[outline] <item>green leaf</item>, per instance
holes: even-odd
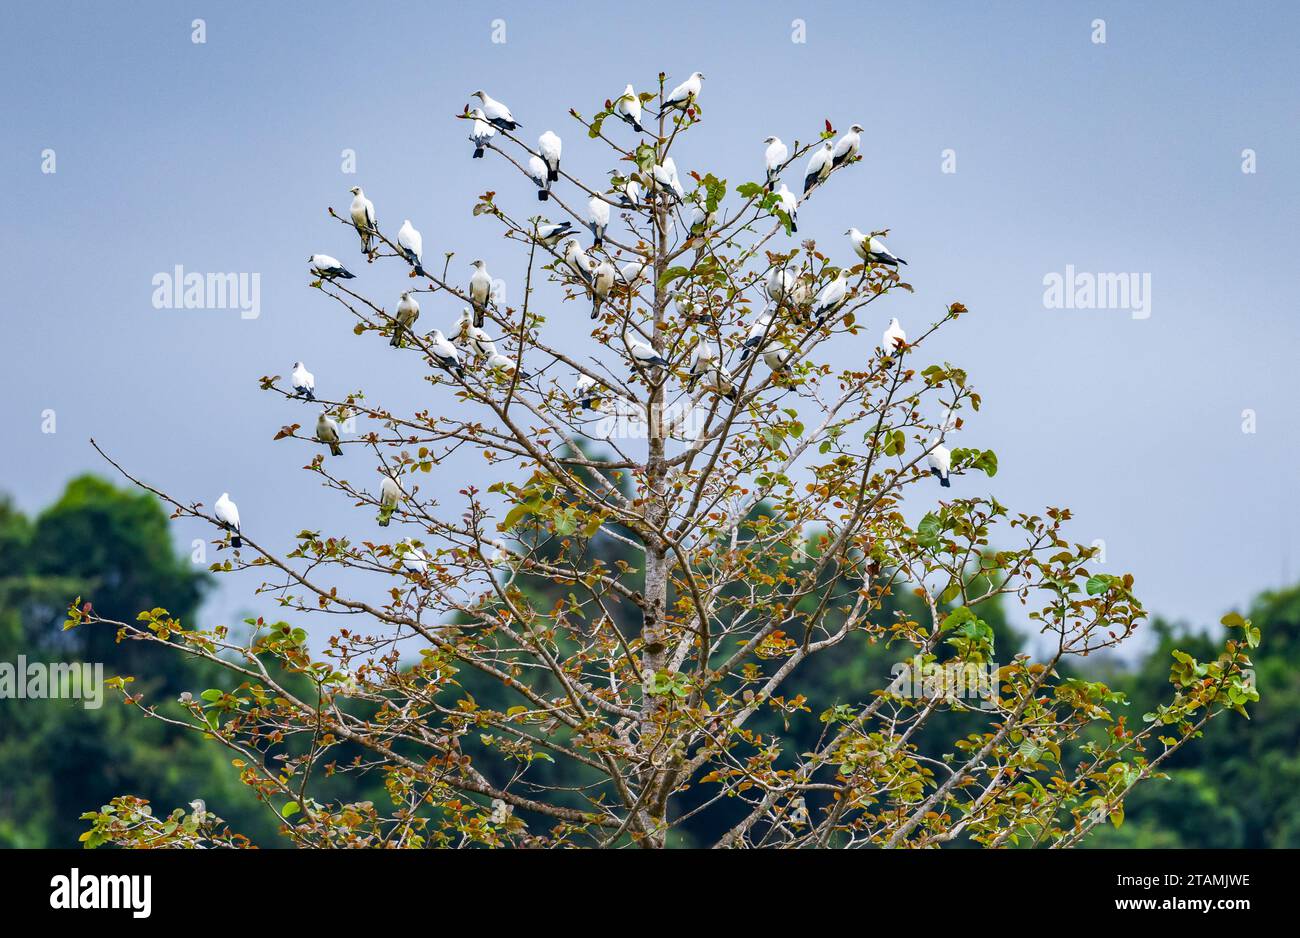
[[[502,523],[502,528],[507,529],[511,528],[518,524],[522,519],[533,511],[533,507],[532,503],[520,503],[515,506],[506,516]]]
[[[923,547],[932,548],[937,546],[942,529],[940,520],[934,513],[928,513],[922,520],[917,530],[918,540]]]
[[[657,281],[657,286],[661,289],[676,280],[687,276],[691,273],[689,269],[681,266],[673,266],[664,271]]]

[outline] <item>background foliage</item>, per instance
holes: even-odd
[[[60,630],[67,602],[79,595],[106,616],[132,620],[138,610],[163,606],[187,623],[195,621],[209,577],[173,548],[165,513],[154,499],[85,475],[71,481],[60,499],[31,519],[0,499],[0,659],[103,661],[106,675],[134,673],[152,698],[166,699],[207,687],[217,679],[210,665],[136,643],[117,644],[105,630]],[[273,819],[240,783],[225,751],[155,720],[142,720],[108,692],[101,710],[85,710],[78,701],[0,700],[0,847],[74,847],[87,824],[79,817],[125,792],[150,800],[161,815],[200,796],[235,829],[262,846],[284,846]],[[1300,847],[1300,729],[1294,716],[1300,706],[1300,586],[1258,597],[1249,614],[1266,638],[1253,655],[1261,698],[1249,720],[1213,720],[1198,745],[1185,747],[1169,761],[1169,779],[1138,787],[1127,802],[1123,826],[1099,828],[1088,842],[1092,847]],[[1128,695],[1134,720],[1167,695],[1170,653],[1176,646],[1201,659],[1214,656],[1214,640],[1157,618],[1152,625],[1156,646],[1130,667],[1099,661],[1089,675]],[[809,662],[808,679],[852,699],[857,688],[875,685],[900,653],[869,644],[861,637]],[[773,712],[755,729],[780,731],[811,749],[824,728],[815,712],[791,714],[788,729]],[[986,613],[1000,659],[1010,658],[1024,642],[999,610]],[[337,796],[348,800],[383,799],[380,783],[341,774]],[[678,845],[712,842],[722,831],[718,818],[705,814],[710,827],[683,826]],[[958,722],[978,715],[943,712],[924,732],[951,740],[963,731]],[[465,687],[487,706],[495,706],[499,687]],[[558,587],[536,578],[525,585],[540,598]],[[612,541],[604,547],[615,560],[619,546]]]

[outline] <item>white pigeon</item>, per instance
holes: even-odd
[[[538,220],[536,229],[538,241],[552,248],[563,238],[573,233],[572,221],[567,220],[557,224],[543,218]]]
[[[294,363],[291,375],[291,381],[295,397],[302,397],[308,400],[314,400],[314,375],[306,369],[304,363],[300,361]]]
[[[879,237],[865,235],[855,227],[851,227],[846,233],[849,237],[855,251],[861,259],[869,263],[892,266],[896,266],[907,262],[893,254]]]
[[[640,99],[635,92],[632,85],[628,84],[623,93],[614,104],[613,110],[616,115],[632,126],[637,133],[643,132],[643,128],[640,123],[642,112],[642,107]]]
[[[720,349],[716,341],[704,337],[696,346],[693,352],[689,368],[689,379],[686,390],[691,391],[700,377],[708,371],[716,367],[721,357]]]
[[[597,263],[584,252],[576,238],[570,238],[565,244],[563,256],[564,260],[570,269],[585,283],[590,285]]]
[[[582,408],[590,410],[597,410],[597,392],[598,382],[593,376],[581,373],[574,387],[574,396]]]
[[[593,249],[601,248],[608,225],[610,214],[610,206],[600,195],[593,195],[588,202],[590,217],[590,227],[594,236]]]
[[[795,274],[787,268],[774,268],[767,279],[765,288],[767,296],[775,303],[779,305],[784,302],[795,283]]]
[[[673,192],[674,188],[672,184],[672,174],[666,167],[661,164],[655,163],[651,169],[651,175],[652,191],[657,192],[664,191]]]
[[[433,329],[428,338],[428,347],[430,352],[437,364],[451,372],[455,373],[457,377],[463,377],[463,371],[460,352],[444,335],[439,329]]]
[[[789,156],[788,148],[777,136],[769,136],[762,141],[767,145],[765,151],[766,187],[770,190],[774,182],[778,178],[782,168]]]
[[[698,317],[696,310],[696,305],[692,299],[685,293],[678,293],[673,296],[673,305],[679,319],[688,322],[696,321]]]
[[[549,187],[548,168],[543,160],[539,156],[533,155],[529,157],[526,172],[530,179],[534,182],[538,189],[537,196],[539,200],[546,201],[549,196]]]
[[[662,164],[655,164],[652,168],[651,174],[656,190],[667,190],[672,192],[678,201],[682,201],[684,197],[684,190],[678,177],[676,165],[672,157],[666,157]]]
[[[223,492],[214,505],[214,515],[226,530],[231,532],[231,546],[238,549],[242,547],[242,541],[240,537],[240,522],[239,513],[236,505],[229,497],[228,493]]]
[[[559,180],[559,169],[562,151],[562,142],[560,137],[553,132],[548,130],[538,137],[538,145],[540,154],[548,169],[548,180],[552,182]]]
[[[475,108],[470,112],[473,122],[469,139],[474,145],[475,149],[472,154],[472,158],[478,159],[483,157],[485,148],[490,145],[490,139],[495,135],[496,131],[486,120],[483,110],[479,108]]]
[[[419,231],[414,228],[409,219],[405,219],[396,238],[405,258],[412,265],[417,276],[427,276],[421,266],[422,254],[422,237]]]
[[[887,352],[905,349],[907,342],[906,334],[899,322],[898,318],[894,317],[882,335],[881,348]]]
[[[734,403],[737,399],[737,390],[729,374],[719,365],[715,365],[707,370],[704,374],[702,388],[724,397]]]
[[[625,181],[621,189],[622,199],[626,207],[634,208],[640,204],[642,199],[642,187],[640,181],[634,176],[629,176]]]
[[[377,225],[373,204],[364,194],[363,190],[359,187],[353,187],[349,190],[354,196],[350,209],[350,216],[359,234],[361,240],[363,251],[367,256],[371,255],[374,235]]]
[[[607,260],[600,263],[593,272],[592,283],[593,304],[591,318],[596,319],[599,315],[601,305],[608,296],[613,287],[618,274],[617,270],[611,262]]]
[[[322,254],[314,254],[309,257],[310,271],[320,279],[354,279],[355,275],[350,272],[334,257]]]
[[[779,372],[785,369],[786,364],[792,355],[791,351],[777,344],[771,344],[764,349],[762,356],[764,363],[774,372]]]
[[[404,571],[416,575],[422,575],[427,572],[429,565],[428,555],[414,543],[413,539],[407,538],[394,546],[394,554],[399,557]]]
[[[812,275],[805,271],[798,275],[788,294],[789,305],[794,309],[801,309],[807,306],[813,297],[813,282]]]
[[[341,456],[343,452],[339,444],[339,425],[330,417],[326,411],[322,411],[318,418],[315,430],[315,438],[319,441],[328,445],[333,456]]]
[[[688,224],[690,233],[697,237],[703,235],[714,227],[716,220],[716,212],[707,212],[704,206],[696,204]]]
[[[496,352],[488,358],[485,364],[488,369],[495,372],[503,372],[507,375],[514,375],[517,369],[516,362],[512,357]],[[527,380],[532,376],[528,373],[521,371],[517,374],[520,380]]]
[[[404,330],[409,333],[413,324],[419,316],[420,312],[419,304],[410,291],[404,291],[400,296],[397,304],[394,318],[395,323],[390,341],[391,346],[400,348],[402,344],[402,338]]]
[[[496,354],[497,350],[494,342],[483,328],[475,327],[472,322],[473,314],[469,307],[463,309],[460,317],[457,322],[454,338],[458,347],[464,349],[471,359],[476,360],[480,357],[486,358]]]
[[[385,473],[381,475],[381,484],[379,501],[380,509],[377,519],[378,526],[388,527],[393,513],[403,495],[401,488],[393,477]]]
[[[523,125],[515,121],[509,109],[504,103],[492,98],[485,91],[477,90],[470,95],[480,100],[483,112],[487,121],[499,129],[509,131],[515,130]]]
[[[675,87],[665,100],[665,109],[674,108],[684,108],[699,96],[704,78],[703,74],[699,72],[693,72],[685,81]]]
[[[832,142],[828,140],[823,146],[815,150],[810,158],[805,171],[804,184],[804,196],[807,197],[814,187],[826,179],[829,175],[833,167],[833,147]]]
[[[630,290],[646,277],[646,271],[650,264],[649,258],[639,257],[623,264],[619,272],[620,278]]]
[[[790,233],[798,232],[797,224],[798,200],[783,182],[776,192],[780,209],[789,217]]]
[[[664,169],[668,174],[671,187],[679,201],[683,200],[685,197],[683,186],[680,179],[674,158],[668,155],[663,161],[662,165]]]
[[[742,363],[763,343],[764,337],[769,334],[773,315],[763,312],[751,326],[743,343],[739,359]]]
[[[819,327],[844,304],[848,297],[847,268],[841,268],[834,279],[825,285],[818,294],[814,302],[812,312]]]
[[[623,337],[635,364],[641,368],[654,367],[666,367],[669,363],[649,344],[632,336],[625,332]]]
[[[942,487],[950,487],[949,476],[952,458],[949,450],[941,444],[937,444],[927,455],[927,463],[932,474],[938,478]]]
[[[492,287],[492,278],[488,272],[484,261],[480,259],[472,262],[471,266],[475,272],[471,275],[469,286],[469,296],[474,307],[475,315],[474,325],[481,327],[484,323],[486,306],[491,297]]]
[[[832,166],[837,167],[844,163],[853,159],[858,153],[860,146],[860,136],[864,129],[861,125],[855,123],[851,126],[850,131],[836,142],[832,152]]]

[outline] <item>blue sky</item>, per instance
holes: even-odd
[[[889,314],[920,326],[954,299],[973,309],[929,352],[966,366],[985,401],[961,443],[995,448],[1003,467],[995,480],[968,482],[1020,510],[1070,505],[1076,541],[1106,540],[1108,572],[1131,571],[1150,610],[1200,623],[1300,575],[1295,512],[1297,302],[1292,286],[1300,99],[1292,61],[1300,14],[1292,4],[1078,3],[658,3],[653,21],[643,7],[536,4],[33,4],[7,11],[10,52],[0,63],[6,97],[0,166],[14,185],[1,234],[6,273],[3,372],[11,429],[0,457],[0,486],[30,511],[52,501],[72,474],[105,469],[86,441],[92,435],[128,467],[187,501],[232,492],[248,526],[277,533],[354,524],[350,510],[299,470],[308,455],[269,438],[301,413],[256,386],[302,358],[330,390],[361,388],[393,407],[428,405],[428,385],[392,366],[384,343],[353,340],[330,302],[306,288],[305,257],[319,251],[356,261],[356,240],[324,214],[327,204],[346,209],[348,186],[363,185],[387,227],[409,216],[424,233],[426,258],[453,249],[511,280],[512,256],[495,231],[469,216],[475,195],[490,187],[522,212],[533,194],[499,162],[469,160],[464,125],[451,119],[479,86],[507,101],[531,134],[549,127],[564,135],[569,165],[595,179],[606,158],[565,114],[571,105],[589,114],[630,81],[648,89],[661,69],[674,81],[704,71],[705,118],[678,164],[738,181],[757,177],[765,135],[809,139],[823,121],[868,124],[863,162],[800,214],[800,232],[843,254],[845,227],[887,228],[917,292],[892,299]],[[189,270],[261,273],[261,317],[244,321],[235,310],[155,310],[151,278],[180,264]],[[1044,275],[1076,271],[1150,273],[1152,312],[1043,308]],[[208,611],[220,618],[260,605],[250,577],[224,580]],[[397,273],[366,270],[367,284],[383,297],[401,288]],[[426,308],[423,326],[457,315],[451,303]],[[357,175],[340,172],[340,152],[357,151]],[[450,466],[438,482],[454,492],[464,475]],[[178,545],[210,533],[178,523]],[[206,43],[191,42],[193,18],[206,20]],[[41,173],[44,149],[56,151],[57,173]],[[57,433],[41,433],[42,412],[56,411]],[[1244,149],[1256,151],[1257,173],[1241,172]],[[490,41],[495,18],[506,20],[506,43]],[[941,173],[943,150],[955,150],[957,172]],[[791,42],[792,20],[805,21],[807,42]],[[1096,18],[1106,21],[1106,43],[1092,42]],[[1241,432],[1246,409],[1255,411],[1256,433]]]

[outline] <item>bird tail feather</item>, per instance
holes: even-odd
[[[340,446],[337,442],[333,442],[329,444],[330,446],[331,454],[334,456],[340,456],[344,454]]]

